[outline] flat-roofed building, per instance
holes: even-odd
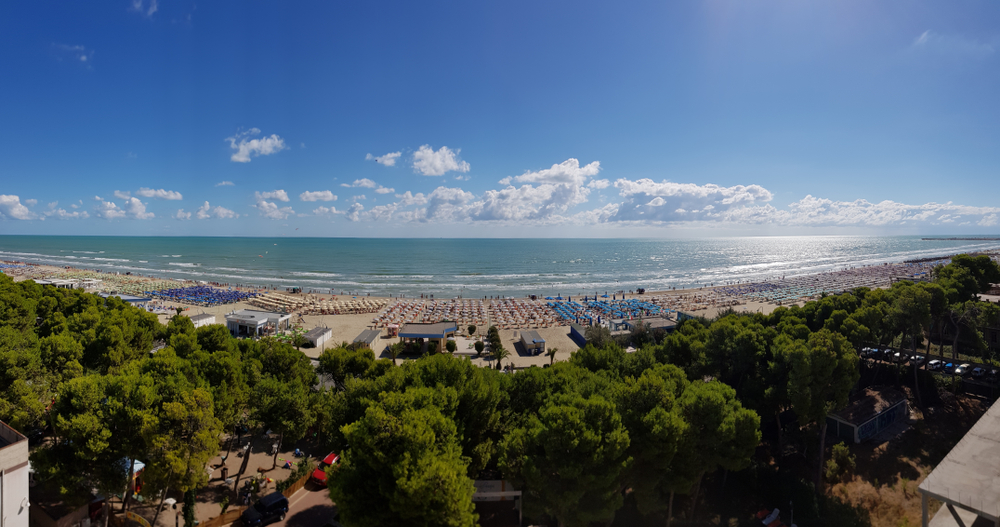
[[[140,297],[131,295],[115,293],[108,293],[102,292],[97,294],[105,299],[113,297],[116,297],[125,302],[137,307],[145,308],[152,298],[146,297]]]
[[[640,324],[645,324],[650,331],[661,330],[665,332],[673,331],[676,327],[676,322],[665,317],[650,317],[648,318],[638,319],[626,321],[626,326],[631,330],[635,329]]]
[[[836,437],[855,443],[860,443],[873,437],[894,423],[907,417],[908,413],[907,401],[905,395],[891,388],[874,387],[865,389],[859,398],[852,401],[843,410],[827,415],[827,433]]]
[[[378,341],[381,336],[381,330],[377,329],[370,329],[362,331],[353,341],[353,343],[366,347],[375,351],[378,345]]]
[[[428,341],[436,341],[438,345],[437,351],[444,351],[446,347],[446,342],[449,337],[454,337],[457,332],[457,324],[454,322],[440,322],[436,323],[412,323],[404,324],[400,329],[399,336],[404,342],[420,339],[424,339]]]
[[[213,314],[200,314],[189,316],[195,328],[197,328],[217,323],[216,322],[216,318]]]
[[[0,421],[0,518],[4,527],[29,527],[29,451],[27,439],[17,431]]]
[[[239,338],[244,337],[254,337],[272,334],[278,331],[286,330],[290,328],[291,315],[287,314],[245,309],[232,312],[226,315],[227,327],[232,335]]]
[[[1000,404],[994,403],[991,407],[959,442],[918,486],[922,501],[922,527],[959,527],[1000,526]],[[939,500],[943,504],[932,520],[929,516],[929,499]]]
[[[535,355],[538,355],[545,352],[545,341],[536,330],[524,330],[520,332],[520,340],[526,351]]]
[[[329,328],[323,327],[316,327],[305,334],[304,337],[313,347],[322,347],[324,343],[332,337],[332,332]]]

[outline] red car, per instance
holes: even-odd
[[[336,453],[330,452],[322,461],[318,467],[314,471],[310,479],[317,484],[323,486],[327,486],[327,475],[325,471],[326,467],[335,464],[339,461],[339,457]]]

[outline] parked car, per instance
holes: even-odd
[[[280,492],[276,492],[263,497],[252,506],[246,509],[242,514],[240,518],[244,527],[258,527],[278,521],[284,520],[289,507],[288,499]]]
[[[987,378],[988,379],[992,381],[996,381],[998,377],[998,374],[1000,374],[997,369],[991,369],[985,373]]]
[[[919,366],[921,365],[926,361],[926,357],[922,355],[914,355],[911,359],[911,363],[917,365],[915,366]]]
[[[928,362],[926,368],[928,370],[933,371],[941,369],[943,362],[940,360],[935,359]]]
[[[955,364],[948,362],[949,363],[945,363],[942,369],[943,373],[949,374],[953,373],[956,366]]]
[[[908,354],[901,352],[895,352],[892,356],[892,361],[896,363],[900,363],[901,364],[906,362],[909,358]]]
[[[978,378],[983,377],[985,373],[985,369],[978,367],[976,367],[972,369],[971,373],[973,377],[977,377]]]
[[[971,365],[967,363],[963,363],[957,367],[954,371],[955,375],[963,376],[968,374],[970,370]]]
[[[339,455],[332,452],[325,457],[314,471],[310,479],[312,482],[325,487],[327,484],[327,475],[325,469],[329,466],[335,464],[339,461]]]
[[[863,347],[860,354],[864,358],[875,358],[878,352],[879,351],[875,349],[870,347]]]

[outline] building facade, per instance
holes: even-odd
[[[29,527],[29,452],[27,439],[22,435],[4,423],[0,422],[0,524],[4,527]]]

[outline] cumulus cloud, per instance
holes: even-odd
[[[413,165],[414,171],[427,176],[440,176],[450,171],[465,173],[469,172],[471,168],[470,164],[459,159],[458,156],[460,149],[452,150],[445,146],[435,151],[428,145],[423,145],[414,153],[413,160]]]
[[[397,159],[403,154],[398,151],[379,156],[375,156],[370,153],[366,155],[366,160],[373,160],[382,165],[387,166],[395,166]]]
[[[610,181],[606,179],[601,179],[599,180],[593,180],[586,185],[590,188],[595,189],[602,189],[606,188],[610,186]]]
[[[289,201],[286,193],[282,190],[266,193],[255,192],[256,202],[254,207],[257,208],[261,215],[269,219],[282,220],[295,213],[291,207],[279,207],[276,203],[267,201],[265,199],[277,199],[285,202]]]
[[[77,219],[85,219],[90,217],[87,211],[77,211],[69,212],[61,208],[57,208],[57,202],[48,203],[48,209],[43,212],[43,216],[62,220]]]
[[[395,188],[390,188],[379,186],[379,187],[375,189],[375,192],[379,194],[389,194],[395,192]]]
[[[616,221],[638,221],[659,222],[692,221],[711,219],[718,219],[730,210],[769,202],[774,197],[768,190],[758,185],[724,187],[712,184],[700,185],[690,183],[656,182],[650,179],[631,180],[619,178],[614,185],[625,199],[612,219]]]
[[[345,213],[346,218],[353,222],[358,222],[361,218],[361,214],[364,210],[364,206],[362,204],[355,202],[351,206]]]
[[[192,216],[192,212],[186,212],[182,209],[179,209],[174,216],[175,219],[180,220],[190,220]]]
[[[153,189],[142,187],[135,193],[138,195],[143,197],[167,200],[179,200],[183,199],[181,193],[162,189]]]
[[[196,212],[196,217],[199,219],[217,218],[222,219],[236,218],[240,216],[233,211],[220,206],[211,207],[209,202],[205,201],[201,207]]]
[[[290,200],[287,194],[284,190],[278,190],[267,192],[256,192],[257,199],[273,199],[284,202],[289,202]]]
[[[312,211],[313,214],[318,216],[331,215],[344,214],[344,211],[338,211],[335,207],[331,206],[331,207],[320,206]]]
[[[367,178],[355,180],[353,183],[342,183],[341,186],[347,188],[367,188],[374,189],[376,193],[385,194],[393,193],[395,190],[392,188],[385,187]]]
[[[107,201],[101,201],[97,207],[95,213],[97,217],[109,220],[126,217],[126,212],[117,206],[115,203]]]
[[[15,195],[0,195],[0,218],[8,219],[27,220],[38,219],[38,215],[30,211],[25,205],[20,202],[19,196]]]
[[[215,185],[215,187],[228,186],[234,186],[234,183],[231,181],[221,181]]]
[[[36,199],[27,199],[23,202],[29,207],[34,206],[38,203],[38,200]]]
[[[600,172],[600,164],[597,160],[582,167],[577,159],[571,158],[547,169],[526,172],[518,176],[504,178],[500,182],[506,188],[486,191],[480,200],[470,204],[469,214],[472,219],[486,221],[560,221],[561,215],[570,209],[587,201],[590,190],[587,185],[589,179]],[[525,183],[519,187],[515,187],[512,183]]]
[[[116,198],[126,200],[131,198],[131,193],[128,191],[123,191],[115,190],[113,194]]]
[[[984,227],[990,227],[998,225],[999,221],[998,220],[998,214],[994,213],[983,217],[977,224]]]
[[[154,218],[154,213],[146,211],[146,205],[137,198],[133,197],[125,201],[123,208],[127,216],[134,219],[138,219],[142,220]]]
[[[326,202],[335,201],[339,198],[327,189],[323,191],[307,191],[300,194],[300,200],[305,202],[326,201]]]
[[[231,157],[231,161],[235,162],[246,163],[251,161],[251,157],[274,154],[287,148],[283,139],[275,134],[259,138],[249,139],[262,133],[258,128],[252,128],[248,130],[237,132],[233,137],[226,138],[234,152]]]

